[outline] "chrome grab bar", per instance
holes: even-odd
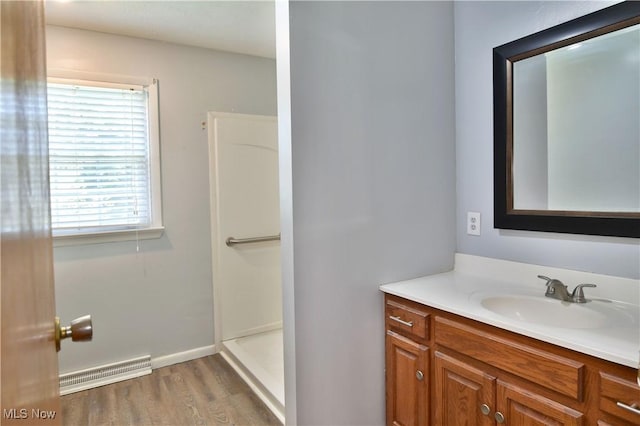
[[[238,244],[243,244],[263,242],[274,241],[280,241],[280,234],[276,235],[260,237],[245,238],[243,239],[237,239],[233,237],[228,237],[225,242],[227,246],[231,247]]]

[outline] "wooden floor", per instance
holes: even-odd
[[[68,395],[61,398],[63,425],[81,425],[85,426],[108,425],[122,426],[127,425],[169,425],[173,426],[192,425],[281,425],[278,420],[255,395],[245,383],[220,355],[213,355],[191,361],[155,370],[150,375]]]

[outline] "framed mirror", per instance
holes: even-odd
[[[494,122],[494,224],[496,228],[628,237],[640,238],[640,2],[629,1],[615,5],[495,48],[493,52]]]

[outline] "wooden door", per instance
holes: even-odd
[[[504,417],[504,423],[509,425],[518,426],[576,426],[583,425],[583,415],[579,412],[556,402],[516,386],[499,380],[497,387],[497,409]]]
[[[440,352],[436,352],[434,361],[435,373],[435,424],[445,426],[453,425],[484,426],[494,425],[495,395],[495,386],[496,378],[481,370]]]
[[[387,425],[406,426],[419,426],[428,425],[429,395],[429,386],[428,379],[429,373],[428,348],[411,340],[391,331],[387,331],[386,338],[386,407]]]
[[[1,190],[0,245],[1,317],[2,324],[1,373],[1,424],[60,424],[58,368],[54,336],[54,323],[55,311],[49,205],[44,14],[42,1],[0,1],[1,49],[1,109],[0,180]]]

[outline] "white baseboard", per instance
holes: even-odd
[[[175,364],[192,360],[211,355],[215,353],[215,345],[209,345],[207,346],[201,347],[181,352],[153,358],[151,360],[151,365],[152,369],[155,369]]]
[[[65,395],[122,381],[138,377],[149,374],[155,369],[211,355],[215,353],[215,345],[211,345],[154,358],[153,359],[148,355],[136,358],[67,373],[63,374],[59,376],[60,384],[60,394]]]

